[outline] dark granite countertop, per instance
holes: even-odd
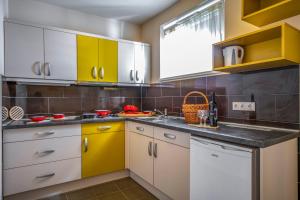
[[[195,127],[188,125],[180,118],[169,118],[165,120],[158,121],[154,121],[145,119],[137,118],[126,118],[114,117],[91,119],[82,119],[79,117],[73,117],[65,120],[53,121],[49,121],[37,123],[28,123],[28,120],[14,121],[8,121],[3,123],[3,129],[9,129],[28,128],[50,126],[62,125],[81,124],[102,122],[117,121],[122,121],[127,120],[169,129],[175,130],[192,134],[192,135],[207,138],[231,143],[244,146],[258,148],[262,148],[266,147],[299,137],[300,135],[299,129],[273,129],[270,131],[259,130],[249,129],[234,127],[230,127],[225,124],[220,124],[219,129],[208,129]]]
[[[29,128],[39,127],[52,126],[62,125],[81,124],[93,123],[102,122],[123,121],[125,120],[125,118],[117,117],[115,117],[97,118],[93,119],[82,119],[82,118],[78,116],[79,117],[74,116],[76,117],[68,117],[64,120],[54,120],[50,121],[50,120],[45,121],[36,123],[33,123],[28,120],[13,121],[9,121],[3,122],[3,130],[10,129]]]
[[[192,134],[194,136],[204,137],[209,139],[218,140],[231,143],[249,147],[259,148],[263,148],[286,141],[292,139],[296,138],[300,136],[299,130],[295,129],[280,129],[268,131],[240,128],[234,127],[230,127],[224,124],[219,124],[219,129],[210,129],[194,127],[186,124],[183,120],[178,118],[179,119],[169,119],[158,122],[140,119],[127,119],[132,121],[169,129],[180,131]]]

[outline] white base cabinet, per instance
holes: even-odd
[[[4,186],[4,195],[6,196],[22,192],[70,181],[76,180],[81,178],[81,127],[79,123],[75,125],[68,125],[34,128],[4,130],[3,135],[3,162],[4,168],[3,172]]]
[[[5,196],[22,192],[35,189],[57,184],[71,181],[76,180],[81,178],[81,158],[76,158],[72,159],[54,162],[24,167],[5,170],[3,175],[4,179],[4,194]]]
[[[171,130],[153,127],[141,124],[129,122],[127,128],[129,129],[126,133],[130,135],[129,147],[126,148],[129,150],[129,169],[134,173],[174,200],[189,200],[189,142],[190,134],[186,133],[183,133]]]

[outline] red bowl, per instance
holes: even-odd
[[[63,114],[53,114],[53,118],[56,119],[62,119],[66,116]]]
[[[30,118],[32,122],[38,122],[43,121],[48,117],[44,116],[35,116]]]
[[[138,112],[138,107],[134,105],[125,105],[123,108],[124,111],[127,112]]]
[[[104,117],[109,116],[107,115],[111,114],[111,111],[109,110],[96,110],[96,114],[99,116]]]

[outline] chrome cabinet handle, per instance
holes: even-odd
[[[36,153],[37,155],[41,157],[51,154],[55,152],[55,150],[45,150],[47,151],[37,152]]]
[[[55,173],[49,173],[49,174],[38,176],[35,177],[39,179],[45,178],[49,178],[55,175]]]
[[[103,79],[104,77],[104,71],[105,73],[104,68],[105,67],[100,67],[99,73],[100,79]]]
[[[48,131],[46,132],[37,132],[36,135],[41,137],[46,136],[52,135],[56,133],[53,131]]]
[[[35,62],[33,65],[33,69],[35,74],[40,76],[41,74],[42,76],[41,62],[39,61]],[[37,67],[37,72],[36,70]]]
[[[153,154],[156,159],[157,157],[157,143],[154,143]]]
[[[88,150],[88,139],[86,136],[84,139],[84,152],[87,152]]]
[[[113,127],[111,126],[99,126],[97,129],[101,131],[111,129]]]
[[[44,68],[45,73],[44,71],[45,75],[46,76],[51,76],[51,66],[49,62],[46,62]]]
[[[141,80],[139,78],[139,74],[137,69],[136,72],[136,81],[137,81]]]
[[[92,76],[95,80],[97,77],[97,68],[94,66],[92,69]]]
[[[149,142],[148,147],[148,155],[151,156],[152,156],[152,142]]]
[[[144,131],[144,128],[142,127],[136,127],[136,130],[140,131]]]
[[[168,138],[169,139],[176,139],[176,135],[171,134],[167,133],[164,133],[164,137]]]
[[[130,70],[130,80],[133,81],[134,79],[134,74],[133,76],[134,71],[132,70]]]

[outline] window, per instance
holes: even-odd
[[[210,0],[184,15],[181,16],[161,26],[160,51],[160,77],[161,81],[173,79],[177,79],[212,73],[212,44],[223,40],[224,32],[224,0],[216,0],[212,1]]]

